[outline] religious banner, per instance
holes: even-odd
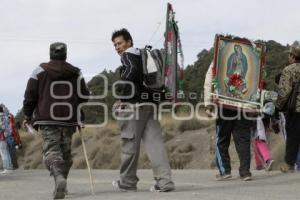
[[[263,104],[261,97],[261,93],[264,87],[263,72],[263,68],[265,60],[265,53],[266,49],[264,43],[253,42],[247,39],[234,37],[230,36],[216,35],[214,49],[214,65],[212,70],[213,80],[212,78],[213,92],[213,99],[216,103],[221,104],[225,107],[236,109],[238,108],[259,113],[262,108]]]
[[[165,87],[172,101],[176,101],[178,96],[183,94],[183,70],[184,66],[183,62],[184,62],[181,42],[180,38],[179,31],[177,24],[175,20],[175,13],[173,10],[172,5],[168,3],[167,12],[166,22],[165,45],[165,50],[166,54],[164,70],[165,74],[164,79]],[[181,58],[180,60],[180,64],[178,64],[178,54]]]

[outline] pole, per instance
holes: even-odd
[[[95,195],[94,188],[94,181],[92,175],[91,169],[88,158],[85,144],[83,136],[81,132],[81,128],[78,128],[78,131],[81,139],[83,150],[84,156],[86,161],[89,177],[90,181],[91,193],[93,195]]]

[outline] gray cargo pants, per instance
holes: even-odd
[[[135,105],[133,109],[136,112],[126,112],[122,108],[118,113],[118,117],[125,117],[132,116],[133,119],[122,120],[118,120],[120,126],[121,132],[121,149],[122,153],[121,158],[120,177],[121,185],[128,187],[136,187],[138,181],[137,172],[138,162],[140,151],[140,144],[142,140],[147,154],[151,162],[154,178],[160,188],[167,188],[174,187],[174,184],[171,179],[171,170],[162,135],[162,131],[158,120],[154,119],[155,113],[155,109],[150,105],[143,105],[137,106]]]

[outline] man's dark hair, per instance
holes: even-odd
[[[126,42],[131,41],[131,46],[133,46],[133,40],[131,36],[131,35],[127,29],[123,28],[122,29],[114,31],[112,34],[112,39],[111,37],[112,43],[116,37],[123,36],[123,37]]]

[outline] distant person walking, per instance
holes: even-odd
[[[11,132],[10,127],[9,116],[9,112],[7,108],[2,104],[0,106],[0,154],[3,164],[3,168],[4,170],[0,173],[3,174],[9,174],[13,172],[13,167],[11,159],[9,152],[9,149],[6,140],[6,138],[10,137]]]
[[[43,158],[46,166],[55,180],[55,188],[53,194],[53,199],[64,199],[67,189],[67,180],[70,169],[72,165],[71,146],[72,136],[75,131],[77,126],[81,123],[78,119],[79,115],[77,111],[79,104],[88,100],[81,97],[76,91],[79,86],[81,94],[87,96],[89,95],[85,82],[81,75],[80,69],[66,62],[67,54],[67,46],[63,43],[54,43],[50,45],[50,62],[40,64],[33,72],[28,82],[25,94],[25,98],[23,104],[25,119],[23,123],[24,127],[33,123],[34,128],[39,129],[43,139]],[[59,98],[63,96],[65,98]]]
[[[20,137],[18,131],[16,127],[14,116],[10,113],[9,116],[9,124],[11,133],[9,137],[6,138],[6,140],[8,147],[12,163],[13,167],[13,169],[18,169],[19,165],[18,167],[17,154],[17,150],[22,148],[21,138]]]

